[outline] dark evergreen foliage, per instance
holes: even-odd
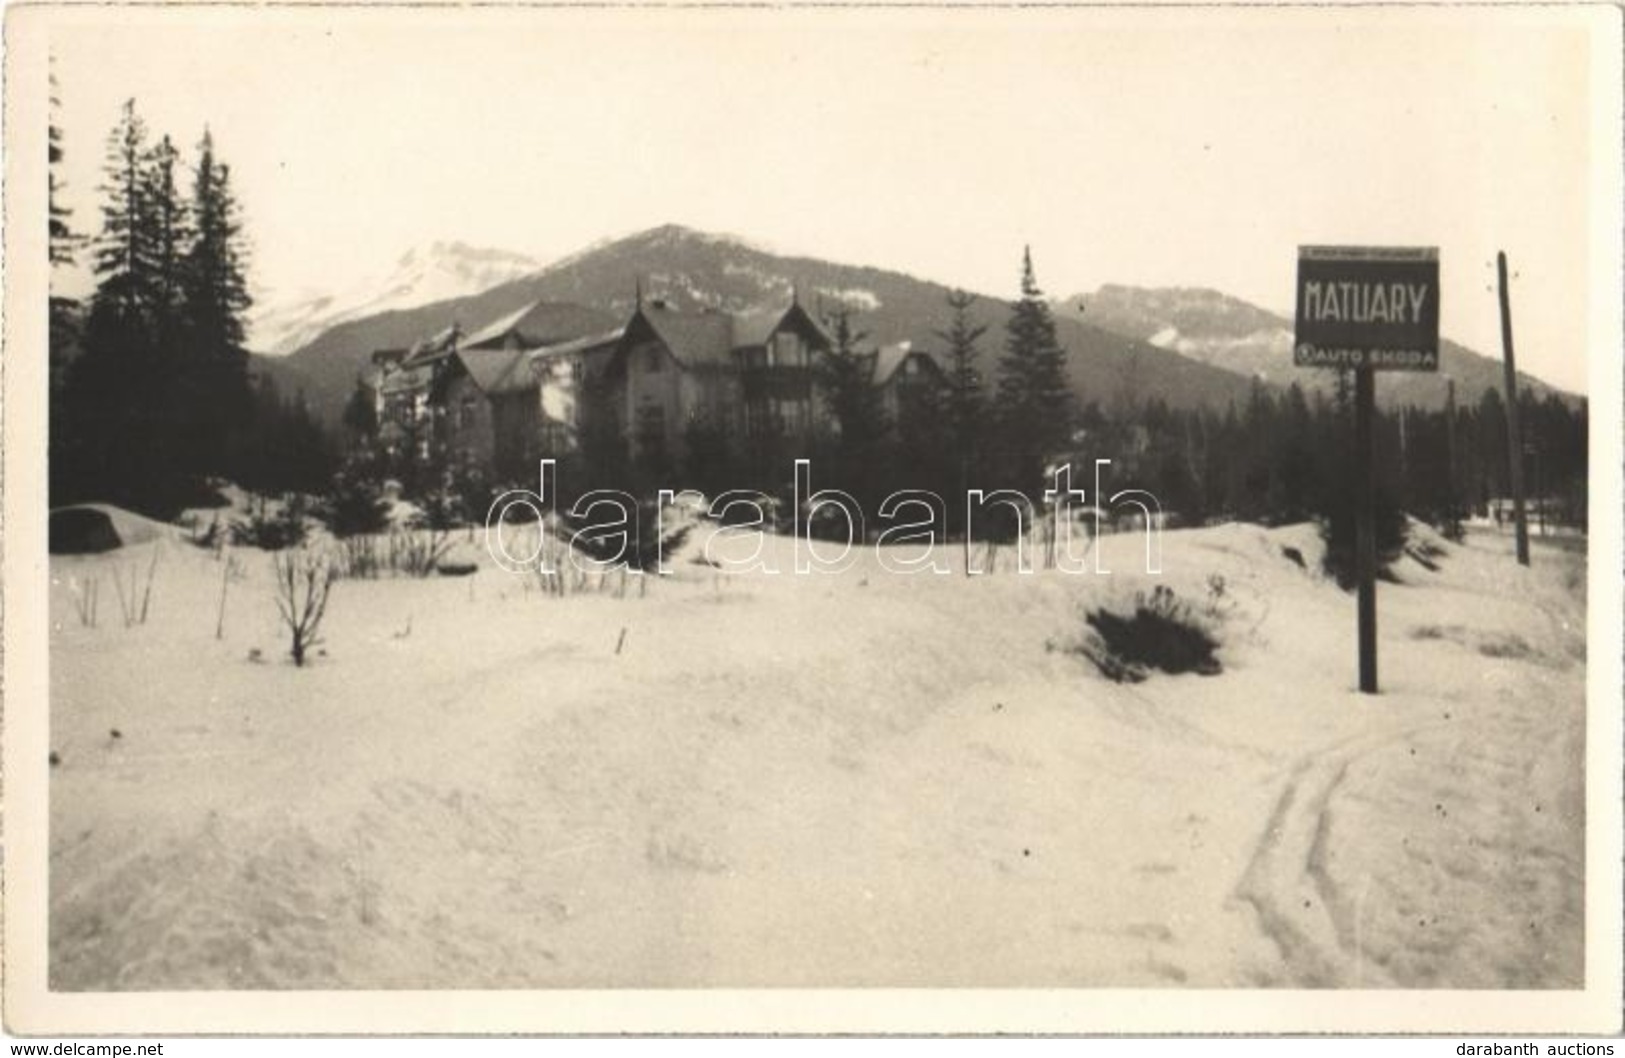
[[[834,486],[851,494],[865,511],[875,509],[885,494],[882,470],[890,426],[879,391],[874,385],[875,355],[861,348],[867,336],[854,328],[851,310],[841,306],[830,313],[827,321],[832,342],[829,352],[817,362],[818,379],[834,433],[830,441],[828,463],[820,469],[815,489]]]
[[[48,125],[48,205],[49,211],[48,244],[53,288],[49,298],[48,453],[51,496],[62,496],[68,477],[81,457],[74,451],[73,436],[68,428],[66,389],[69,366],[80,350],[82,326],[81,308],[75,300],[59,293],[56,287],[60,271],[75,266],[81,239],[71,226],[71,211],[61,204],[59,196],[66,186],[58,170],[65,158],[64,137],[55,119],[59,103],[56,80],[53,71],[50,82],[51,119]]]
[[[997,392],[998,437],[1006,484],[1037,500],[1043,491],[1043,469],[1050,459],[1064,450],[1071,440],[1075,398],[1067,381],[1065,349],[1058,342],[1053,315],[1036,279],[1029,250],[1024,250],[1020,298],[1013,303],[1006,333],[1005,355],[1000,359]]]
[[[54,389],[51,413],[52,503],[102,499],[165,517],[205,494],[206,479],[220,475],[252,487],[324,489],[332,461],[329,442],[302,404],[283,406],[272,391],[254,392],[248,374],[243,322],[250,303],[244,271],[246,251],[227,167],[216,158],[209,134],[202,138],[189,197],[180,186],[185,165],[167,135],[152,144],[132,99],[108,139],[100,233],[93,243],[96,284],[79,329],[71,306],[52,300]],[[70,263],[74,240],[65,211],[52,205],[52,263]],[[61,159],[61,136],[52,129],[51,158]]]
[[[364,451],[346,460],[333,478],[333,483],[324,503],[324,518],[331,533],[339,539],[384,532],[388,527],[388,507],[384,499],[376,461]]]

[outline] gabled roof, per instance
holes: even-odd
[[[778,331],[785,314],[781,312],[765,311],[758,311],[735,316],[733,347],[737,349],[762,346]]]
[[[549,302],[537,300],[484,326],[461,343],[463,348],[477,348],[505,344],[510,336],[517,337],[519,346],[526,349],[575,340],[587,335],[604,333],[616,326],[616,319],[605,312],[585,306],[564,302]]]
[[[736,349],[764,346],[773,335],[785,330],[795,331],[816,347],[828,349],[832,344],[827,331],[797,302],[793,302],[785,310],[765,310],[741,314],[735,317],[734,345]]]
[[[827,349],[833,347],[833,341],[827,329],[797,301],[793,301],[783,314],[780,323],[780,327],[796,329],[806,338],[818,347]]]
[[[461,344],[463,349],[478,348],[487,345],[500,344],[510,333],[514,331],[521,320],[539,305],[537,300],[486,325],[464,339]]]
[[[649,335],[663,343],[682,366],[691,367],[700,364],[729,364],[735,350],[763,347],[774,334],[788,329],[799,333],[816,347],[828,349],[831,343],[827,333],[797,302],[782,311],[755,311],[736,315],[710,309],[694,313],[679,312],[657,302],[639,306],[624,332],[633,341]]]
[[[914,348],[912,342],[906,340],[880,347],[876,352],[872,380],[873,385],[880,386],[886,385],[902,366],[910,357],[917,356],[922,358],[940,371],[940,365],[932,355],[925,350]]]
[[[407,365],[415,365],[438,359],[450,354],[455,348],[457,340],[460,336],[460,329],[457,324],[453,324],[414,344],[409,351],[403,363]]]
[[[494,349],[461,349],[457,354],[472,381],[480,390],[488,395],[525,388],[527,382],[534,384],[528,373],[515,370],[525,361],[525,352],[498,348]],[[510,387],[510,379],[514,379],[518,384]]]
[[[528,360],[533,363],[542,360],[562,356],[566,356],[614,345],[622,338],[626,331],[624,327],[597,334],[589,335],[570,341],[542,346],[528,352]]]
[[[628,338],[636,337],[645,328],[661,341],[683,367],[692,367],[706,364],[725,365],[731,362],[730,354],[733,348],[733,318],[725,313],[711,311],[689,314],[658,306],[640,306],[625,330]]]

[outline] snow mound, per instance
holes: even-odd
[[[151,542],[171,532],[168,526],[122,508],[106,504],[81,504],[54,509],[49,516],[49,551],[53,554],[88,554],[106,552],[133,545]]]

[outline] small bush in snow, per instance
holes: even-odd
[[[1103,608],[1086,614],[1085,621],[1093,632],[1081,649],[1107,677],[1119,682],[1140,682],[1154,669],[1173,674],[1192,672],[1210,676],[1222,670],[1214,652],[1218,645],[1206,622],[1195,614],[1191,605],[1165,585],[1159,585],[1150,593],[1137,592],[1132,613],[1124,615]]]
[[[389,568],[415,577],[427,577],[434,573],[440,562],[451,549],[453,543],[447,530],[429,528],[392,533],[389,539]]]
[[[290,654],[297,666],[302,666],[308,651],[320,642],[319,631],[337,574],[336,570],[326,553],[306,548],[277,552],[273,559],[277,606],[284,625],[290,635]]]
[[[335,478],[333,488],[325,503],[325,519],[333,536],[342,540],[365,535],[381,533],[389,527],[389,505],[384,498],[381,484],[366,472],[366,467],[356,465],[344,468]]]
[[[1325,543],[1324,569],[1344,590],[1352,590],[1357,584],[1354,505],[1351,501],[1339,506],[1321,525],[1321,535]],[[1403,552],[1407,538],[1408,528],[1405,514],[1387,498],[1379,494],[1375,515],[1377,571],[1379,576],[1389,577],[1388,567]]]
[[[1208,588],[1204,614],[1212,621],[1220,621],[1229,616],[1236,606],[1235,600],[1229,592],[1227,580],[1220,574],[1213,574],[1208,577],[1207,584]]]
[[[305,518],[307,505],[302,497],[296,494],[288,498],[275,513],[268,513],[263,499],[252,508],[247,519],[234,521],[231,527],[232,543],[238,546],[251,546],[262,550],[277,551],[299,546],[304,542],[308,529]]]

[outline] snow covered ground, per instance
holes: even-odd
[[[1138,536],[1106,538],[1111,575],[895,576],[878,570],[872,552],[844,576],[723,576],[683,555],[649,588],[548,595],[489,565],[473,577],[337,582],[320,655],[303,670],[286,661],[264,552],[235,551],[227,564],[174,536],[101,557],[53,557],[50,981],[54,989],[706,986],[1151,986],[1578,987],[1583,973],[1584,550],[1537,542],[1533,570],[1516,567],[1507,538],[1476,532],[1429,570],[1406,558],[1380,594],[1383,695],[1354,694],[1354,601],[1318,575],[1314,530],[1234,525],[1165,534],[1162,577],[1137,574]],[[1085,607],[1124,603],[1155,582],[1216,613],[1224,672],[1114,684],[1075,651]],[[145,577],[158,548],[148,622],[124,628],[111,578]],[[99,582],[98,627],[85,627],[74,600]],[[222,581],[227,589],[223,638],[215,634]],[[787,569],[789,540],[769,539]]]

